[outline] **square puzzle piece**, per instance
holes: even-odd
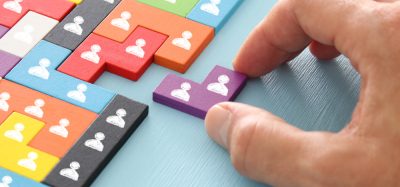
[[[11,72],[7,74],[6,79],[16,82],[49,95],[86,109],[99,114],[107,105],[116,94],[92,84],[77,79],[55,70],[70,54],[69,50],[45,41],[41,41],[26,57],[15,66]]]
[[[74,8],[75,4],[71,2],[64,0],[39,0],[41,1],[33,0],[0,0],[0,25],[3,25],[12,28],[27,12],[32,11],[42,15],[56,20],[61,20],[69,12]]]
[[[229,18],[239,6],[243,1],[244,0],[200,0],[190,13],[187,16],[187,18],[198,22],[215,28],[216,32],[218,32]]]
[[[0,127],[0,136],[2,136],[2,138],[6,138],[12,140],[13,140],[24,145],[28,145],[28,144],[39,132],[44,126],[44,123],[40,121],[24,115],[16,112],[13,112],[7,119],[7,120],[2,123]]]
[[[212,106],[220,102],[229,101],[233,101],[244,87],[247,79],[246,75],[224,68],[220,66],[216,66],[207,77],[201,85],[192,81],[181,78],[175,75],[168,75],[156,89],[153,93],[153,99],[154,101],[168,106],[192,115],[204,119],[207,112]]]
[[[159,32],[168,36],[168,38],[156,53],[155,56],[155,63],[182,73],[186,71],[205,48],[212,39],[214,35],[214,29],[210,27],[159,9],[133,0],[123,0],[96,29],[94,33],[119,42],[125,41],[138,25],[139,26]]]
[[[53,29],[53,28],[58,22],[58,21],[36,13],[34,12],[28,12],[22,19],[3,36],[0,40],[0,50],[4,51],[22,58],[41,40],[46,36],[49,31]]]
[[[1,49],[0,51],[0,77],[5,77],[10,70],[22,59],[19,57],[3,51]]]
[[[14,187],[12,186],[19,187],[47,187],[46,185],[39,183],[30,179],[24,177],[15,173],[0,167],[0,186],[3,185],[3,187]]]
[[[167,37],[159,33],[140,27],[138,27],[122,44],[115,41],[92,33],[72,54],[58,69],[59,71],[91,83],[95,82],[102,73],[106,70],[124,77],[135,81],[139,79],[140,77],[150,65],[153,61],[154,55]]]
[[[75,186],[73,187],[89,186],[91,183],[111,159],[140,124],[146,117],[148,113],[148,106],[140,103],[135,102],[118,94],[113,100],[96,120],[68,153],[44,180],[44,183],[51,186],[66,187]]]
[[[189,13],[199,0],[138,0],[138,1],[155,7],[172,13],[180,16],[184,17]]]

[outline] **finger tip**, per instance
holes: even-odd
[[[213,107],[209,109],[205,118],[205,124],[206,130],[209,136],[220,145],[226,148],[227,146],[227,135],[230,124],[230,119],[231,113],[224,106],[223,108],[223,103],[215,105]]]

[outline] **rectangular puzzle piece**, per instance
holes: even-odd
[[[243,1],[244,0],[200,0],[190,13],[187,16],[187,18],[198,22],[212,27],[215,28],[216,32],[218,32],[229,18],[239,6]]]
[[[0,77],[5,77],[10,70],[22,59],[19,57],[4,51],[0,50]]]
[[[163,10],[166,11],[170,12],[177,15],[184,17],[190,12],[199,0],[162,0],[164,1],[156,0],[138,0],[139,2],[147,4]]]
[[[137,128],[146,117],[148,113],[148,106],[133,101],[119,95],[117,95],[95,122],[91,126],[68,153],[45,179],[44,183],[51,186],[64,187],[68,187],[72,186],[76,187],[85,186],[89,186],[90,184],[122,146],[124,143]]]
[[[66,0],[39,0],[41,1],[33,0],[0,0],[0,15],[0,24],[11,28],[24,16],[25,16],[27,12],[32,11],[42,15],[59,21],[60,20],[75,7],[75,4]]]
[[[86,109],[99,114],[107,105],[111,101],[115,94],[98,86],[85,82],[62,73],[55,70],[70,54],[69,50],[45,41],[41,41],[23,60],[19,62],[17,66],[6,76],[6,79],[13,81],[36,90]]]
[[[42,184],[27,178],[10,171],[0,167],[0,180],[3,187],[47,187],[46,185]]]
[[[34,12],[28,12],[22,19],[3,36],[0,40],[0,50],[4,51],[22,58],[41,40],[46,36],[49,31],[53,29],[53,28],[58,22],[58,21],[36,13]]]
[[[159,33],[140,27],[138,27],[122,44],[115,41],[95,34],[91,34],[72,54],[58,69],[59,71],[91,83],[95,82],[102,73],[106,70],[132,80],[138,80],[153,61],[154,55],[167,37]]]
[[[168,38],[156,53],[155,56],[155,63],[182,73],[186,71],[205,48],[212,39],[214,35],[214,29],[210,27],[156,8],[133,0],[123,0],[96,29],[94,33],[119,42],[125,41],[138,25],[158,32],[167,35]]]
[[[44,123],[44,127],[37,132],[35,137],[28,143],[29,146],[51,154],[60,158],[64,156],[67,152],[97,117],[97,114],[57,99],[15,83],[5,80],[0,80],[0,123],[7,119],[10,119],[10,115],[12,116],[13,112],[17,112],[34,119],[39,120]]]
[[[246,76],[240,73],[224,68],[220,66],[216,66],[207,77],[203,83],[199,84],[192,81],[181,78],[175,75],[170,75],[165,78],[153,93],[153,100],[160,103],[200,118],[204,119],[208,110],[214,105],[221,102],[234,100],[239,93],[244,88],[247,78]]]
[[[74,9],[46,36],[45,40],[71,50],[73,50],[79,46],[85,39],[112,10],[118,5],[121,0],[85,0]]]

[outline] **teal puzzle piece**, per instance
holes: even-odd
[[[215,28],[216,32],[217,32],[222,28],[225,23],[231,16],[243,1],[244,0],[200,0],[197,4],[188,15],[187,18],[200,23],[210,26]]]
[[[96,113],[100,113],[116,94],[92,84],[83,81],[57,71],[56,69],[69,55],[71,51],[46,41],[41,41],[35,48],[31,50],[25,58],[19,62],[17,66],[6,76],[6,79],[10,80],[57,98],[86,109]]]
[[[3,168],[0,168],[0,186],[7,186],[14,187],[12,186],[19,187],[47,187],[46,185],[39,183],[24,177],[12,172],[7,170]]]

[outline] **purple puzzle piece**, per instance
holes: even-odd
[[[153,100],[197,117],[204,119],[207,112],[212,106],[220,102],[231,101],[238,95],[245,85],[247,78],[245,75],[238,73],[220,66],[216,66],[207,77],[205,81],[201,84],[196,83],[192,81],[184,79],[175,75],[168,75],[156,89],[153,93]]]
[[[0,50],[0,77],[5,77],[6,74],[21,60],[20,58],[16,56],[6,52]]]
[[[0,26],[0,38],[1,38],[6,34],[9,29],[8,28],[1,25]]]

